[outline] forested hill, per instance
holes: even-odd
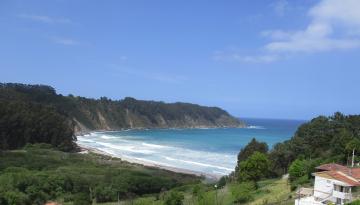
[[[333,116],[319,116],[301,125],[297,130],[292,138],[283,142],[277,143],[270,151],[267,144],[253,139],[248,145],[241,149],[238,158],[238,162],[234,173],[229,177],[233,180],[242,183],[250,181],[258,181],[263,178],[267,178],[280,177],[287,173],[289,174],[290,189],[294,190],[300,187],[306,187],[311,186],[313,177],[312,173],[316,172],[316,167],[322,164],[333,163],[338,163],[344,165],[351,165],[353,159],[356,166],[359,167],[360,157],[360,115],[345,115],[337,111]]]
[[[276,144],[270,152],[270,159],[273,159],[274,170],[286,172],[289,167],[294,160],[302,160],[313,163],[325,163],[334,162],[342,164],[349,164],[353,150],[354,150],[356,156],[360,156],[360,115],[344,115],[338,112],[331,116],[327,117],[323,116],[319,116],[300,126],[293,137],[289,140]],[[356,158],[357,163],[360,159],[360,158]]]
[[[7,83],[8,84],[0,84],[0,100],[4,102],[15,102],[30,103],[50,107],[63,116],[65,116],[73,122],[75,127],[75,132],[83,132],[95,130],[110,130],[134,128],[185,128],[208,127],[241,127],[245,125],[242,122],[228,114],[226,111],[216,107],[207,107],[186,103],[169,103],[137,100],[133,98],[128,97],[122,100],[112,100],[105,97],[98,99],[92,99],[81,97],[76,97],[72,95],[64,96],[56,93],[55,89],[49,86],[41,85],[31,85]]]

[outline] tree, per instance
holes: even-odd
[[[360,140],[358,138],[354,138],[346,144],[345,149],[348,153],[352,153],[352,157],[351,164],[353,167],[354,163],[355,152],[358,152],[360,149]]]
[[[249,157],[255,152],[264,153],[264,154],[268,152],[268,145],[264,142],[260,142],[253,138],[245,147],[241,149],[238,155],[238,159],[236,169],[235,167],[235,172],[238,172],[239,166],[240,163],[245,160]]]
[[[233,184],[235,185],[231,186],[231,192],[235,200],[233,201],[236,203],[240,203],[240,204],[248,202],[252,200],[253,198],[252,193],[256,188],[255,184],[252,182],[243,182],[239,184]]]
[[[352,150],[358,151],[356,152],[360,151],[360,140],[358,138],[354,138],[347,143],[346,144],[345,149],[346,151],[351,153],[352,152],[354,151]]]
[[[239,181],[252,181],[256,182],[269,174],[269,170],[271,163],[267,156],[267,155],[264,154],[259,152],[254,152],[247,160],[240,162],[239,167],[239,171],[238,169],[237,176]]]
[[[292,181],[293,181],[303,176],[305,176],[309,174],[309,170],[310,170],[309,164],[307,160],[296,159],[294,162],[292,162],[289,168],[289,180]]]
[[[238,155],[238,162],[240,162],[245,160],[255,152],[266,153],[268,152],[268,145],[264,142],[259,142],[254,138],[242,149],[241,149]]]
[[[272,172],[278,176],[280,176],[287,173],[288,169],[288,168],[291,163],[295,158],[294,154],[293,156],[293,151],[291,150],[289,145],[289,141],[288,141],[281,143],[277,143],[274,147],[270,152],[269,154],[269,158],[272,162]]]
[[[0,124],[3,126],[0,126],[0,148],[5,149],[14,149],[23,147],[28,143],[48,143],[64,151],[72,151],[75,147],[75,140],[73,128],[71,121],[65,116],[61,114],[51,107],[28,102],[8,101],[0,101]]]
[[[222,188],[226,185],[228,178],[227,176],[222,176],[217,183],[217,186],[218,188]]]
[[[269,155],[272,161],[274,166],[273,170],[279,175],[284,174],[290,165],[298,156],[302,156],[306,159],[322,159],[323,161],[340,163],[345,164],[347,163],[352,152],[354,150],[356,154],[360,153],[360,146],[358,146],[360,139],[360,115],[344,115],[338,112],[331,116],[328,117],[324,116],[320,116],[315,118],[310,121],[305,123],[298,128],[295,134],[291,139],[276,145]]]
[[[181,205],[184,203],[182,202],[184,199],[184,195],[182,193],[175,191],[171,191],[165,198],[165,205]]]
[[[315,167],[319,165],[320,164],[320,160],[310,160],[300,159],[296,159],[296,160],[292,162],[289,168],[289,180],[291,185],[291,189],[294,190],[299,185],[301,185],[309,182],[309,180],[311,177],[311,173],[315,171]]]

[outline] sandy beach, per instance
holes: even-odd
[[[81,149],[79,153],[83,154],[87,154],[91,152],[94,153],[102,155],[110,156],[116,158],[118,158],[124,161],[135,164],[144,166],[167,170],[172,172],[188,174],[204,177],[206,181],[210,182],[214,182],[218,180],[222,177],[221,175],[211,174],[199,172],[187,169],[183,169],[169,166],[166,166],[154,163],[148,162],[149,161],[135,159],[122,156],[116,156],[112,154],[92,147],[88,147],[83,145],[77,144]]]

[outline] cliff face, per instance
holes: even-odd
[[[133,98],[126,98],[122,100],[111,100],[104,97],[99,99],[92,99],[80,97],[57,95],[54,89],[48,86],[36,85],[10,84],[0,84],[0,100],[12,100],[37,103],[47,106],[55,107],[59,112],[72,120],[76,133],[86,132],[96,130],[113,130],[137,128],[194,128],[217,127],[244,127],[244,123],[233,117],[223,110],[216,107],[208,107],[187,103],[169,103],[137,100]]]
[[[103,98],[99,100],[93,100],[82,98],[74,98],[77,102],[78,108],[76,113],[74,114],[75,128],[77,132],[81,132],[95,130],[112,130],[140,128],[194,128],[217,127],[243,127],[244,123],[233,117],[223,110],[215,107],[207,107],[186,103],[168,103],[149,101],[143,101],[130,98],[126,98],[120,101],[114,101]]]

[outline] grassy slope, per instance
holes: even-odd
[[[254,201],[250,202],[249,205],[256,205],[267,204],[263,202],[267,202],[269,204],[281,204],[285,205],[289,204],[294,204],[294,200],[289,198],[290,196],[293,197],[294,193],[290,191],[290,186],[288,183],[287,179],[269,179],[271,180],[266,180],[259,182],[259,187],[260,187],[257,192],[254,196]]]
[[[41,175],[52,176],[62,175],[80,177],[84,179],[91,180],[91,186],[95,186],[99,183],[104,183],[109,178],[108,180],[113,181],[111,178],[113,173],[117,174],[117,177],[123,177],[126,181],[130,176],[132,180],[140,181],[138,182],[143,184],[143,180],[164,180],[165,184],[163,185],[169,185],[169,182],[176,186],[180,186],[186,184],[198,183],[200,179],[197,177],[190,175],[177,173],[150,167],[146,167],[141,165],[128,163],[119,159],[91,153],[89,154],[67,153],[55,150],[42,145],[35,145],[20,150],[6,151],[0,151],[0,179],[4,180],[5,174],[12,173],[8,168],[13,169],[17,167],[26,169],[32,174],[37,176]],[[63,201],[62,197],[53,200]],[[0,190],[2,189],[2,185],[0,183]]]
[[[259,189],[253,193],[254,200],[245,204],[250,205],[261,205],[265,204],[288,205],[294,205],[294,192],[290,192],[290,187],[286,179],[270,179],[268,180],[264,180],[259,182]],[[229,205],[234,204],[233,201],[234,200],[230,190],[231,184],[217,191],[217,198],[216,196],[216,192],[213,190],[206,192],[205,196],[205,200],[201,203],[197,203],[195,198],[192,196],[191,191],[192,186],[187,186],[188,189],[182,190],[185,196],[184,205]],[[120,204],[123,205],[128,205],[132,204],[137,205],[162,205],[164,204],[162,200],[157,200],[153,197],[143,197],[130,201],[121,201]],[[116,205],[119,203],[104,203],[103,205]]]

